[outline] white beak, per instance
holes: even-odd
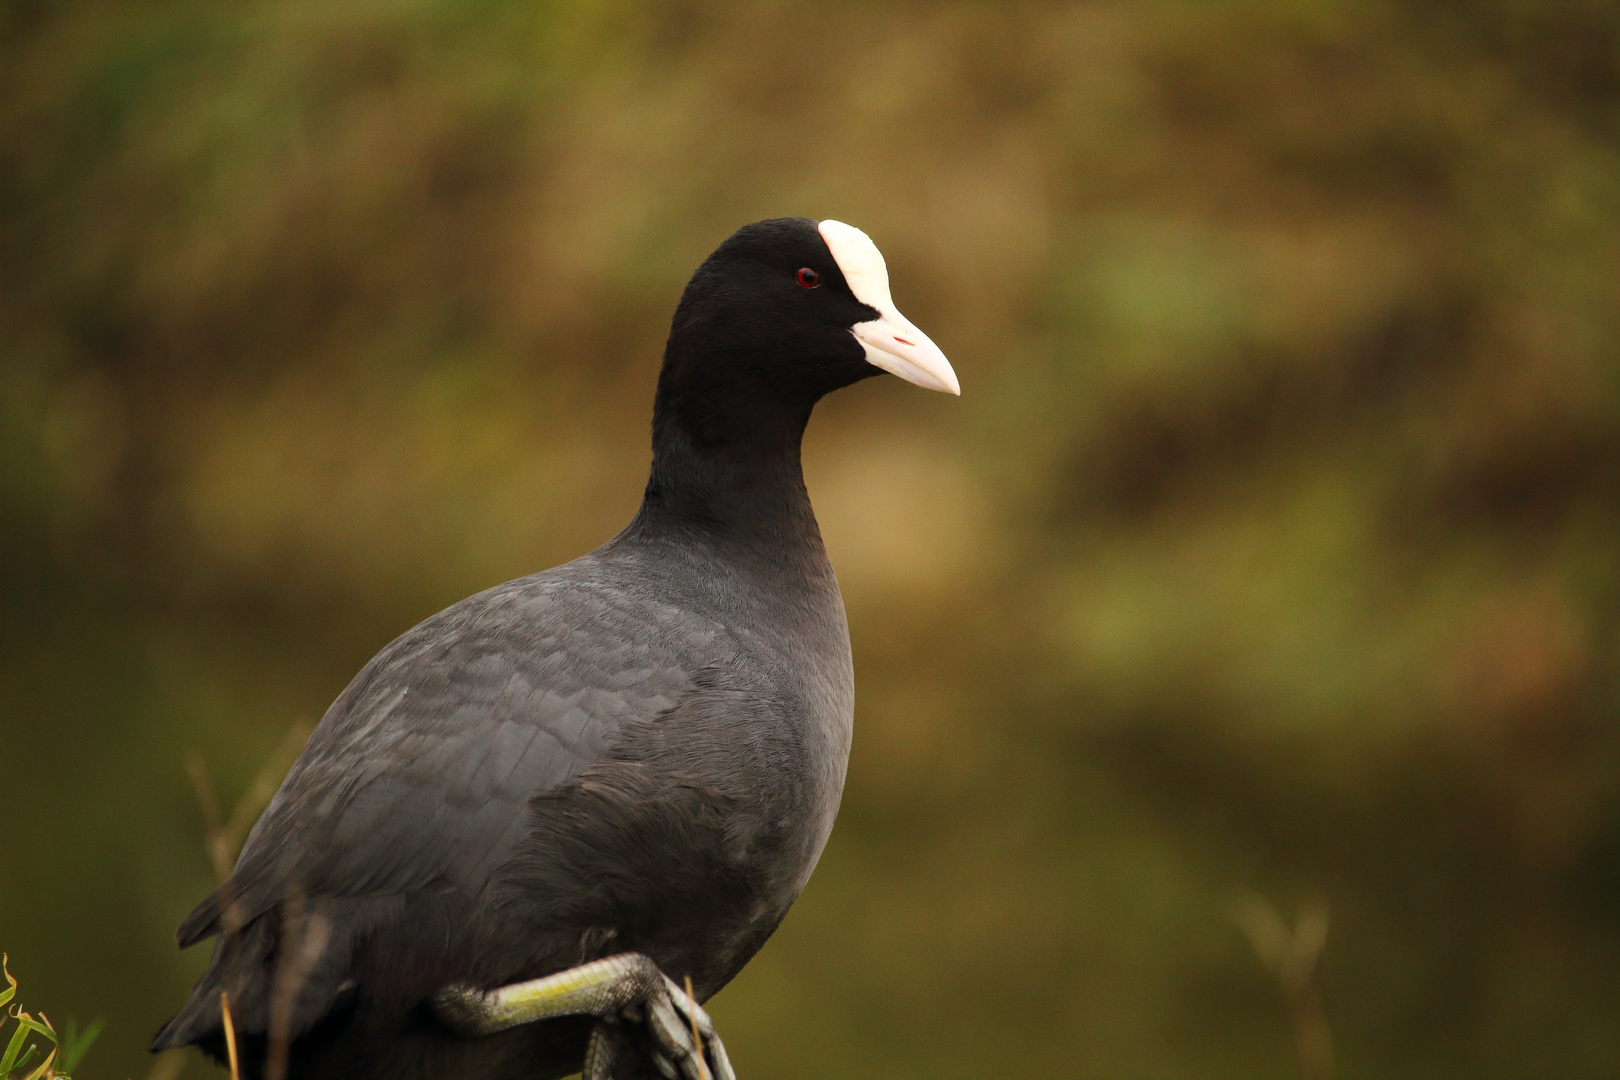
[[[887,309],[880,307],[881,318],[857,324],[851,329],[865,350],[868,362],[909,382],[927,389],[960,395],[959,382],[949,362],[939,347],[889,304]]]
[[[869,363],[923,388],[960,395],[959,381],[941,349],[897,311],[890,296],[886,265],[880,252],[863,231],[831,219],[820,222],[819,230],[856,298],[879,312],[879,318],[855,324],[851,331],[862,345]]]

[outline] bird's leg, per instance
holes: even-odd
[[[626,953],[574,967],[547,977],[485,991],[465,986],[450,986],[435,996],[433,1005],[438,1017],[454,1029],[472,1035],[485,1035],[541,1020],[576,1014],[599,1017],[587,1047],[585,1080],[609,1080],[619,1047],[618,1023],[624,1018],[643,1022],[652,1039],[654,1063],[672,1080],[736,1080],[725,1050],[706,1012],[642,953]]]
[[[614,1066],[620,1055],[622,1036],[618,1026],[605,1019],[597,1022],[592,1028],[587,1045],[582,1071],[582,1080],[612,1080]]]

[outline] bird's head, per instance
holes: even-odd
[[[958,379],[942,351],[894,307],[884,258],[865,232],[838,221],[783,217],[746,225],[725,241],[694,273],[674,317],[660,388],[661,396],[696,394],[761,405],[770,400],[807,408],[827,392],[885,371],[925,388],[959,395]]]

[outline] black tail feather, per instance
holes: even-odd
[[[228,886],[222,885],[198,904],[182,922],[176,932],[177,945],[182,949],[188,948],[200,941],[219,933],[223,891]]]

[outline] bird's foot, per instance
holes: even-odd
[[[669,1080],[736,1080],[727,1055],[709,1016],[685,990],[668,979],[651,959],[641,953],[625,953],[575,967],[547,977],[485,991],[463,986],[450,986],[434,997],[434,1011],[447,1025],[470,1035],[486,1035],[524,1024],[561,1016],[590,1015],[599,1018],[588,1041],[583,1080],[613,1080],[615,1063],[624,1056],[624,1023],[640,1023],[650,1036],[652,1061]]]

